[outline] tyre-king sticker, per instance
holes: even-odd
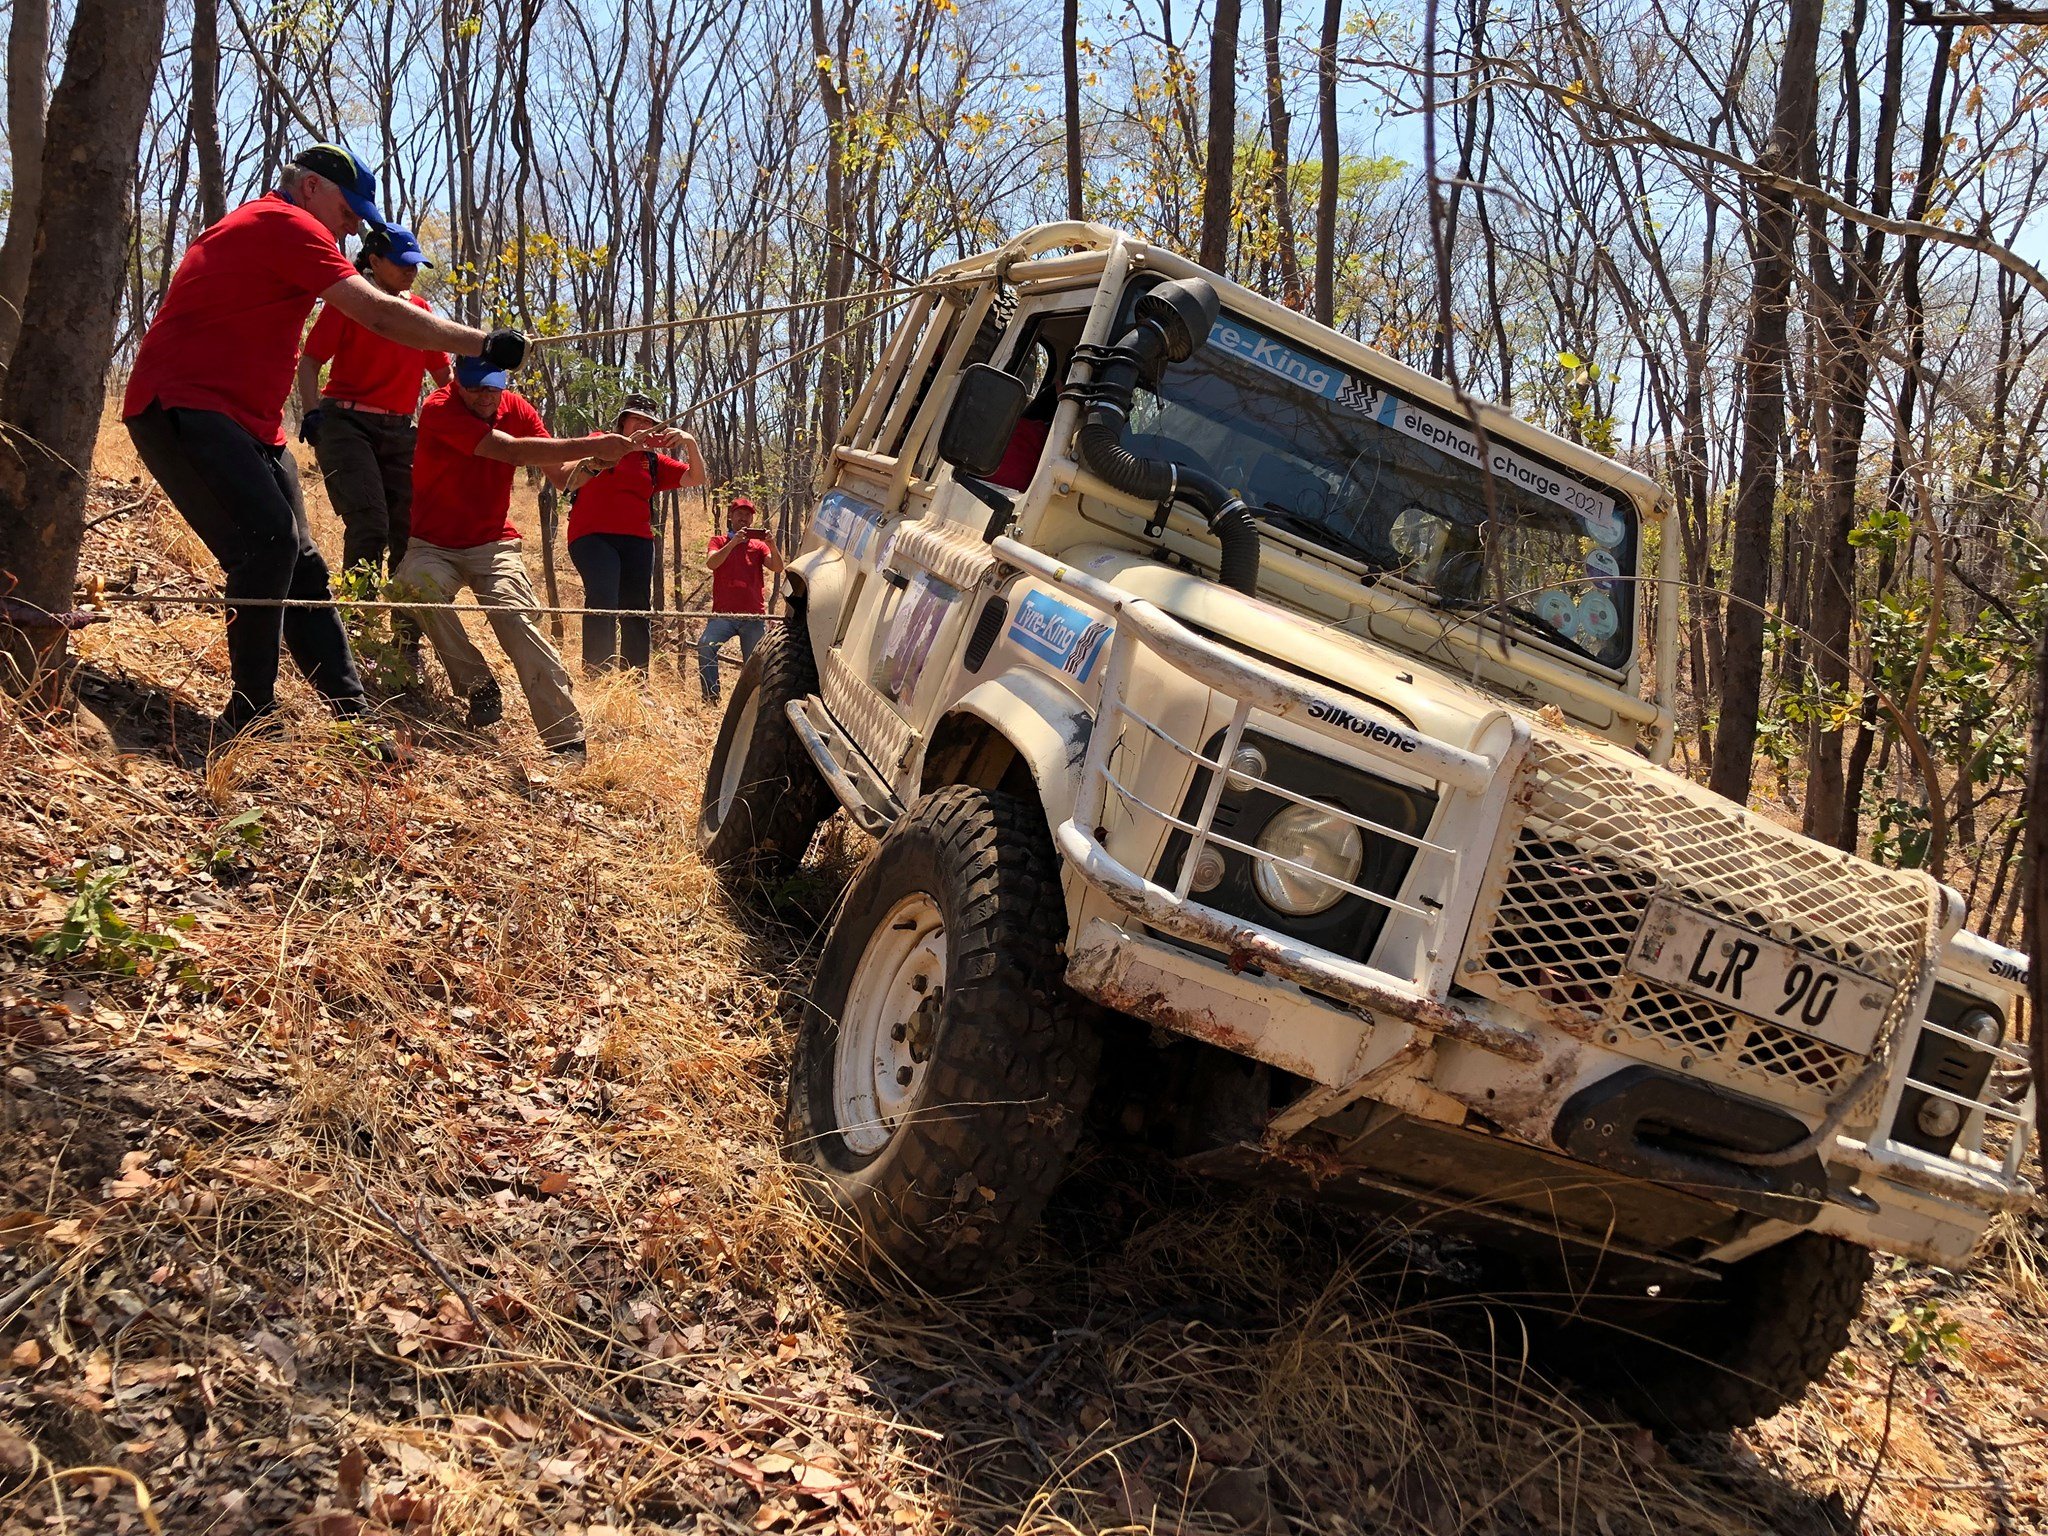
[[[1086,682],[1113,628],[1109,623],[1040,591],[1031,592],[1008,623],[1007,638],[1026,651],[1079,682]]]

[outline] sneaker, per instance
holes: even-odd
[[[553,745],[548,750],[557,757],[574,762],[587,762],[587,741],[580,739],[574,741]]]
[[[468,723],[471,728],[481,728],[498,723],[503,718],[503,699],[500,686],[494,679],[479,685],[468,697]]]

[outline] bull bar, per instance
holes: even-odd
[[[1115,621],[1101,680],[1101,699],[1069,818],[1054,830],[1060,852],[1090,885],[1152,928],[1222,950],[1233,969],[1257,968],[1356,1009],[1394,1013],[1420,1027],[1526,1063],[1541,1059],[1541,1045],[1528,1031],[1479,1018],[1439,1002],[1435,981],[1455,959],[1446,943],[1460,935],[1477,899],[1485,859],[1308,797],[1243,770],[1234,760],[1253,711],[1395,765],[1476,799],[1485,825],[1497,825],[1526,730],[1518,724],[1503,762],[1419,733],[1369,703],[1308,682],[1200,635],[1141,597],[1004,536],[991,546],[1003,562],[1106,611]],[[1403,976],[1253,924],[1189,898],[1190,883],[1203,851],[1212,845],[1322,881],[1417,923],[1428,963]],[[1227,780],[1254,786],[1282,799],[1328,811],[1370,835],[1400,842],[1441,866],[1446,899],[1435,909],[1335,878],[1219,831],[1212,824]],[[1182,741],[1132,704],[1127,692],[1134,660],[1141,646],[1233,701],[1232,715],[1213,757]],[[1192,817],[1150,802],[1116,775],[1112,748],[1127,726],[1144,732],[1209,775],[1207,791]],[[1170,889],[1123,863],[1104,847],[1102,823],[1111,801],[1187,837],[1175,885]]]

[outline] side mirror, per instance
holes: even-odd
[[[986,364],[974,364],[963,371],[941,433],[938,450],[941,458],[969,475],[986,478],[999,467],[1028,398],[1027,385],[1018,377]]]

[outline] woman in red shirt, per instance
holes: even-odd
[[[568,486],[571,504],[567,550],[582,579],[586,607],[650,610],[656,539],[652,499],[658,493],[707,483],[696,440],[687,431],[660,431],[660,407],[646,395],[632,394],[623,403],[614,430],[650,445],[643,451],[630,452],[609,468],[590,462],[571,473]],[[628,618],[620,625],[611,616],[592,614],[582,620],[583,669],[588,676],[618,663],[621,649],[625,665],[646,673],[650,656],[649,624],[646,619]],[[678,449],[674,456],[659,449]]]

